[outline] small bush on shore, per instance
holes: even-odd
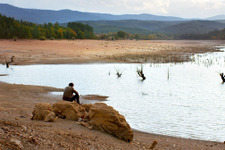
[[[14,36],[13,39],[15,41],[17,41],[18,37]]]
[[[42,36],[38,39],[41,40],[46,40],[46,37],[44,36]]]
[[[50,40],[54,40],[56,38],[54,37],[50,37]]]

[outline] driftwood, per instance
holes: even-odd
[[[154,149],[158,142],[155,140],[150,147],[150,149]]]
[[[14,62],[14,56],[12,56],[10,61],[8,63],[6,60],[5,64],[6,62],[6,68],[9,68],[9,64],[13,62]]]

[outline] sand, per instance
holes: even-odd
[[[108,134],[99,131],[91,130],[77,124],[73,121],[59,119],[53,123],[48,123],[41,121],[33,121],[30,119],[35,104],[41,102],[54,103],[61,100],[61,96],[53,96],[48,92],[63,91],[61,89],[50,87],[34,86],[11,84],[0,82],[0,149],[16,148],[27,149],[149,149],[153,142],[158,141],[154,149],[225,149],[224,142],[219,142],[205,141],[160,135],[153,134],[134,131],[134,140],[130,143],[122,141]],[[20,40],[16,41],[4,40],[0,40],[0,59],[2,63],[9,61],[12,56],[15,56],[14,63],[18,65],[40,64],[89,63],[94,63],[127,62],[131,63],[136,62],[177,62],[188,61],[190,56],[196,53],[212,52],[216,50],[213,46],[225,45],[225,41],[136,41],[132,40],[120,41],[77,40],[72,41],[66,40],[41,41],[37,40]],[[87,95],[87,100],[106,98],[102,96]],[[82,100],[85,101],[85,95]],[[0,71],[1,76],[3,76]]]

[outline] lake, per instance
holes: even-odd
[[[220,71],[225,73],[225,56],[224,52],[212,53],[193,55],[193,62],[177,63],[151,64],[152,63],[142,64],[146,80],[142,81],[137,74],[137,68],[141,68],[141,64],[112,63],[98,64],[75,64],[53,65],[38,65],[16,66],[11,65],[7,70],[4,65],[0,65],[0,74],[10,74],[7,76],[0,76],[0,81],[19,84],[33,85],[50,86],[60,88],[64,88],[71,82],[75,83],[75,88],[81,95],[94,94],[109,96],[108,101],[104,102],[113,107],[121,113],[126,119],[132,128],[151,133],[196,139],[225,142],[225,87],[219,75]],[[117,71],[122,72],[122,75],[119,79],[116,75]],[[222,46],[220,50],[225,50]]]

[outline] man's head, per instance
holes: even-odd
[[[73,83],[69,83],[69,86],[73,87],[75,85]]]

